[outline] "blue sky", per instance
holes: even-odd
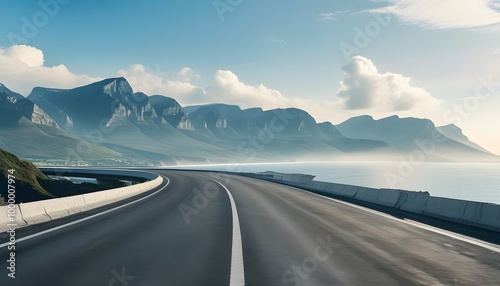
[[[338,123],[352,116],[370,114],[377,118],[395,114],[402,116],[428,117],[439,125],[454,123],[462,127],[467,135],[490,150],[500,153],[500,131],[487,123],[500,120],[497,110],[500,105],[500,86],[491,83],[500,82],[500,1],[445,0],[441,1],[419,0],[360,1],[294,0],[258,1],[243,0],[197,1],[192,0],[144,1],[49,0],[25,1],[5,0],[0,3],[0,82],[26,96],[34,86],[71,87],[110,77],[125,76],[137,91],[172,96],[185,105],[212,102],[239,104],[243,107],[260,106],[269,108],[293,106],[306,109],[320,121],[327,120]],[[484,87],[484,79],[490,81],[490,88]],[[27,29],[26,25],[33,25],[36,31]],[[22,43],[29,47],[14,47]]]

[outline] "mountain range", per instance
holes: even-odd
[[[306,111],[295,108],[264,110],[260,108],[242,109],[237,105],[215,104],[182,107],[175,99],[162,95],[148,95],[134,91],[125,78],[112,78],[72,89],[60,89],[36,87],[27,98],[0,84],[0,148],[40,164],[75,165],[171,165],[187,163],[216,163],[325,160],[394,160],[418,152],[422,153],[426,161],[499,161],[498,157],[468,139],[456,125],[437,127],[428,119],[390,117],[377,120],[369,116],[354,117],[338,125],[327,122],[319,123]]]

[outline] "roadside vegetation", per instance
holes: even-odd
[[[90,183],[74,183],[68,180],[60,179],[56,180],[48,177],[44,174],[32,163],[21,159],[10,153],[0,149],[0,205],[5,205],[8,197],[8,189],[9,182],[8,180],[9,170],[13,170],[14,182],[10,185],[14,187],[15,191],[15,203],[23,203],[47,199],[70,196],[75,195],[93,192],[106,189],[106,186]]]

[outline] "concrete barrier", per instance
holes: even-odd
[[[496,231],[500,231],[500,205],[485,203],[467,201],[454,199],[434,197],[429,197],[423,214],[425,215],[434,217],[449,221],[465,224]]]
[[[113,190],[106,191],[102,191],[94,192],[93,194],[97,204],[100,206],[105,205],[110,203],[115,202],[115,200],[111,198],[113,197],[112,195],[115,191],[115,189],[111,189]]]
[[[482,208],[481,206],[480,218],[478,222],[477,226],[486,228],[492,230],[496,231],[500,231],[500,205],[489,204],[483,203]]]
[[[66,198],[55,198],[57,199],[52,199],[46,200],[43,202],[43,206],[47,215],[49,216],[51,220],[52,220],[66,216],[70,214],[69,209]]]
[[[346,196],[343,191],[346,187],[345,185],[335,184],[331,183],[333,184],[329,184],[328,191],[328,193],[332,193],[333,194],[342,196]]]
[[[26,221],[28,225],[49,221],[51,220],[50,216],[46,213],[44,206],[43,201],[36,201],[38,202],[23,203],[19,204],[20,209],[21,211],[22,219]]]
[[[429,195],[428,193],[422,192],[409,192],[404,195],[405,196],[400,196],[400,200],[396,205],[397,207],[398,205],[400,210],[408,211],[414,213],[423,214],[424,211],[428,200],[430,196]]]
[[[8,214],[8,210],[7,206],[0,206],[0,226],[6,226],[10,223]]]
[[[378,190],[370,188],[361,187],[357,187],[357,192],[354,197],[355,199],[376,204],[377,203],[378,191]]]
[[[94,193],[86,193],[88,194],[83,194],[82,196],[84,200],[85,204],[88,208],[92,208],[98,205],[95,198]]]
[[[348,185],[334,184],[333,189],[332,187],[332,192],[337,195],[353,198],[356,195],[358,188],[359,187]]]
[[[361,187],[357,187],[356,194],[355,192],[354,198],[362,201],[384,206],[394,207],[398,202],[402,191],[395,190],[383,189],[378,189]]]
[[[479,221],[481,216],[481,212],[483,203],[467,201],[467,204],[463,215],[461,219],[464,223],[472,225],[477,224]]]
[[[394,207],[398,202],[402,191],[397,190],[383,189],[379,189],[378,192],[377,200],[377,204],[390,207]]]
[[[3,229],[9,229],[9,224],[20,226],[26,226],[27,224],[22,218],[21,211],[19,207],[19,205],[13,205],[13,208],[9,208],[8,206],[1,206],[0,209],[0,231],[3,231]],[[14,213],[13,217],[9,217],[9,211]],[[9,219],[12,218],[12,221]]]
[[[337,195],[343,195],[342,190],[344,189],[345,185],[338,184],[332,183],[326,183],[326,184],[325,188],[327,193],[331,193]]]
[[[68,207],[68,212],[71,214],[77,213],[88,210],[88,208],[85,202],[83,195],[77,195],[73,196],[64,198]]]
[[[405,211],[437,218],[458,223],[469,225],[500,232],[500,205],[429,196],[428,192],[415,192],[402,190],[382,189],[378,189],[331,183],[316,181],[300,182],[296,179],[283,176],[281,182],[297,187],[345,197],[353,198],[360,201],[372,203],[378,205],[385,206]],[[281,181],[275,177],[273,181]]]
[[[462,222],[465,211],[467,205],[467,201],[461,200],[438,197],[429,197],[423,213],[425,215],[456,222]]]
[[[405,203],[406,203],[408,196],[409,192],[404,191],[406,192],[401,192],[399,198],[399,199],[395,206],[394,207],[394,208],[399,209],[400,209],[402,204]]]
[[[16,223],[18,227],[44,222],[88,210],[125,199],[153,189],[159,186],[163,183],[163,178],[153,173],[118,170],[98,170],[97,174],[106,174],[110,176],[126,176],[131,177],[136,176],[148,180],[148,181],[129,186],[80,195],[39,201],[16,205]],[[8,230],[7,224],[9,223],[7,213],[8,207],[3,205],[0,209],[0,233]],[[93,174],[91,170],[74,169],[74,170],[65,169],[67,173],[58,173],[58,175],[65,176],[72,174],[85,175]]]

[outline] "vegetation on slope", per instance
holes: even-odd
[[[15,190],[15,203],[23,203],[59,197],[63,197],[93,192],[106,189],[105,186],[89,183],[76,184],[67,180],[53,180],[40,171],[36,166],[29,162],[21,159],[10,153],[0,149],[0,205],[5,204],[7,200],[9,182],[8,181],[9,170],[14,170],[13,174],[15,183],[11,184]]]
[[[53,196],[41,186],[39,180],[46,180],[50,179],[31,163],[20,159],[15,155],[0,149],[0,169],[2,173],[0,180],[2,186],[0,191],[5,198],[6,196],[9,170],[14,170],[13,175],[15,178],[15,182],[16,194],[23,189],[30,188],[32,193],[37,192],[40,196],[51,197]],[[17,190],[17,188],[21,188],[21,190]]]

